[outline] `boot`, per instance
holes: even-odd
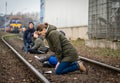
[[[79,68],[81,72],[87,72],[87,69],[86,68],[81,61],[78,61]]]

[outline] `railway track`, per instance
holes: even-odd
[[[12,50],[23,63],[36,75],[34,76],[37,76],[39,80],[45,83],[50,83],[39,71],[30,64],[27,60],[23,58],[19,52],[17,52],[15,48],[14,48],[4,39],[7,35],[6,36],[2,36],[2,41]]]
[[[79,83],[79,82],[83,83],[87,82],[88,83],[104,83],[102,82],[107,83],[107,82],[110,83],[118,83],[120,82],[119,78],[120,80],[120,68],[119,68],[109,65],[93,60],[83,57],[79,57],[79,59],[83,60],[87,65],[87,66],[89,69],[88,75],[82,74],[81,75],[81,72],[79,76],[79,73],[78,71],[74,73],[71,73],[67,75],[62,75],[64,76],[60,75],[61,76],[53,74],[52,75],[48,74],[46,74],[48,75],[44,74],[44,71],[48,70],[52,70],[54,73],[54,69],[50,69],[49,67],[48,69],[42,68],[44,69],[40,68],[42,69],[42,73],[38,72],[40,71],[40,69],[38,66],[37,69],[31,65],[28,61],[29,60],[25,60],[22,56],[23,55],[19,55],[22,54],[17,51],[18,49],[17,50],[13,49],[17,46],[13,47],[7,43],[8,42],[4,40],[4,36],[3,35],[2,39],[17,55],[20,59],[24,59],[22,61],[32,70],[39,79],[46,83],[51,83],[49,82],[56,83],[64,83],[62,82],[69,83]],[[105,73],[109,75],[104,75]],[[110,76],[111,77],[106,77],[106,76]],[[105,78],[103,77],[101,76],[105,76]],[[37,55],[40,56],[42,55]],[[82,77],[78,77],[80,76],[81,76]],[[33,60],[35,60],[34,58]],[[38,61],[37,63],[39,63]],[[97,64],[97,68],[96,66]],[[103,75],[100,75],[101,74]],[[92,76],[94,77],[91,77]],[[98,78],[99,77],[101,78]]]
[[[87,62],[92,63],[100,66],[105,67],[114,71],[120,72],[120,68],[116,67],[103,63],[90,59],[80,56],[79,55],[79,59],[86,61],[89,61]]]

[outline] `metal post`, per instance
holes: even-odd
[[[6,31],[6,18],[7,14],[6,16],[7,12],[7,1],[5,4],[5,33]]]
[[[5,16],[5,33],[6,31],[6,14]]]
[[[44,18],[44,14],[45,10],[44,7],[44,3],[45,1],[44,0],[40,0],[40,23],[43,23]]]

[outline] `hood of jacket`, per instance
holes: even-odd
[[[48,34],[52,31],[57,29],[55,26],[51,25],[50,24],[46,33],[46,38]]]

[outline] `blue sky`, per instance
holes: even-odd
[[[0,13],[5,13],[5,4],[7,1],[7,12],[8,14],[12,12],[14,13],[19,12],[24,12],[22,13],[27,12],[39,12],[40,10],[40,0],[0,0]]]

